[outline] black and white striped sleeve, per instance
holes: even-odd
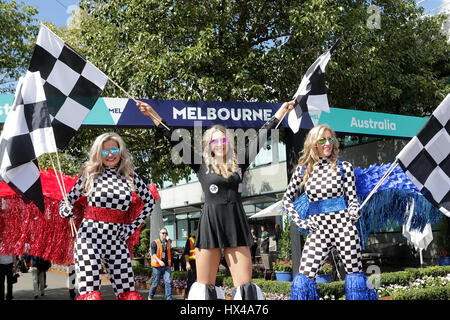
[[[139,198],[143,201],[144,205],[141,211],[136,219],[132,221],[130,225],[125,226],[124,233],[123,235],[125,240],[133,234],[151,213],[153,211],[155,204],[155,200],[152,194],[142,179],[134,172],[134,181],[135,191]]]
[[[301,219],[295,208],[293,203],[299,195],[300,191],[299,187],[301,183],[302,179],[301,172],[301,166],[297,166],[293,174],[285,192],[282,199],[282,204],[291,220],[295,222],[298,226],[302,228],[307,229],[307,223],[305,220]]]
[[[83,178],[84,177],[80,176],[75,184],[72,188],[67,195],[68,204],[67,205],[64,199],[61,200],[59,207],[59,212],[60,216],[64,218],[68,218],[73,217],[73,211],[72,213],[74,203],[79,199],[82,197],[83,193],[82,187],[81,186],[83,182]]]
[[[347,200],[348,210],[349,214],[352,218],[352,220],[356,220],[360,218],[359,208],[359,204],[357,196],[356,187],[356,183],[355,176],[352,164],[344,161],[343,163],[344,173],[344,190]]]

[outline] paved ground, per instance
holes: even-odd
[[[47,281],[46,279],[47,287],[44,296],[40,296],[36,299],[34,299],[32,275],[31,272],[25,273],[21,273],[17,283],[13,287],[13,300],[70,300],[69,291],[67,285],[68,278],[66,274],[51,272],[47,272]],[[104,299],[107,300],[115,300],[115,296],[111,284],[107,281],[102,281],[101,291]],[[147,300],[148,294],[148,290],[139,290],[143,298]],[[155,295],[154,300],[165,300],[164,295]],[[184,300],[184,296],[172,296],[176,300]]]

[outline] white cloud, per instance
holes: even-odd
[[[72,19],[73,15],[73,13],[77,10],[79,6],[77,5],[69,5],[66,10],[66,13],[70,15],[66,22],[66,25],[69,25]]]

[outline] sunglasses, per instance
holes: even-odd
[[[161,234],[162,234],[165,235],[163,234],[167,235],[169,233],[165,232],[161,232]]]
[[[227,144],[228,143],[228,139],[227,138],[224,138],[220,139],[215,139],[211,140],[210,144],[213,146],[218,145],[220,141],[222,145],[223,144]]]
[[[108,150],[105,150],[107,149],[102,150],[102,154],[103,158],[106,158],[108,155],[110,153],[114,155],[118,155],[120,151],[121,150],[117,147],[114,147]]]
[[[334,145],[335,141],[335,138],[331,137],[329,138],[320,138],[318,141],[319,145],[324,145],[327,141],[332,145]]]

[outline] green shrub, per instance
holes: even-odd
[[[187,271],[172,271],[171,276],[172,274],[172,280],[187,280]]]
[[[405,285],[424,276],[430,276],[434,277],[445,276],[450,273],[450,266],[434,266],[425,268],[410,268],[403,271],[381,274],[380,279],[380,286],[386,286],[394,284]],[[450,299],[450,287],[438,288],[404,290],[403,292],[395,293],[390,299],[405,300],[433,300]],[[330,297],[334,296],[335,300],[345,297],[345,281],[336,281],[329,283],[317,283],[318,294],[320,298]],[[252,279],[253,282],[260,287],[262,291],[268,293],[290,295],[291,282],[283,282],[260,279]],[[221,285],[220,283],[215,285],[227,287],[234,288],[232,277],[224,277]]]
[[[132,267],[134,275],[136,276],[139,275],[151,277],[152,275],[152,269],[144,266],[138,265]]]
[[[400,291],[392,294],[391,296],[391,300],[450,300],[450,285],[445,287],[433,287],[418,289],[413,289]]]
[[[253,279],[253,283],[259,286],[262,291],[268,293],[268,292],[276,294],[283,294],[289,296],[290,292],[291,282],[285,282],[268,280],[260,279]]]
[[[334,281],[336,282],[326,283],[318,283],[317,286],[318,294],[320,298],[323,298],[327,296],[329,297],[334,296],[337,300],[345,295],[345,281]]]
[[[222,286],[226,286],[230,288],[234,288],[233,280],[232,277],[223,277],[222,280]],[[256,279],[252,279],[252,281],[256,281]],[[216,279],[216,283],[217,285],[217,281]]]

